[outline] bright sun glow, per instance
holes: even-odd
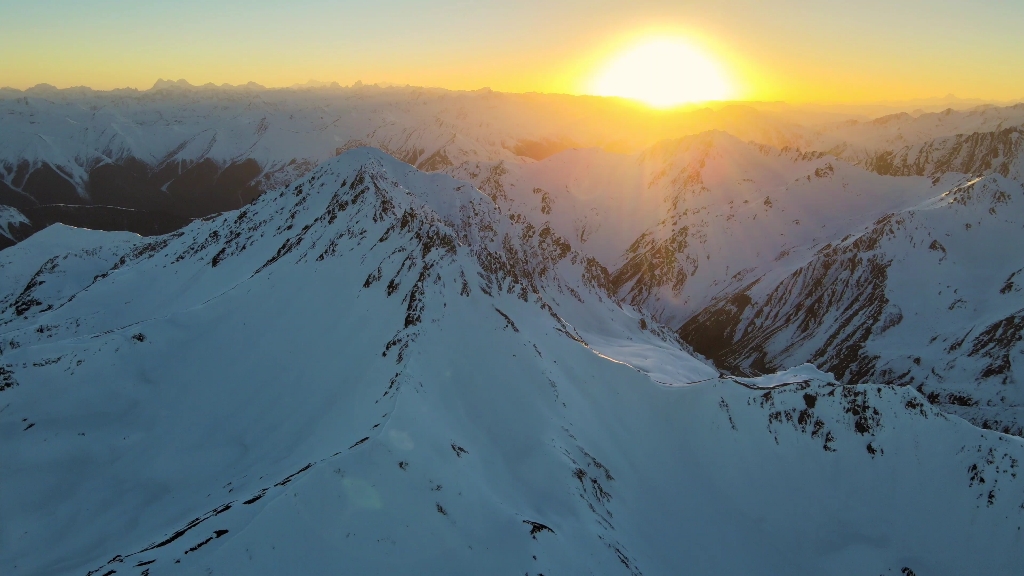
[[[617,96],[638,100],[658,108],[666,108],[686,103],[728,99],[731,94],[731,89],[718,65],[698,50],[680,39],[665,38],[648,40],[629,48],[611,60],[597,76],[592,84],[591,93],[603,96]]]

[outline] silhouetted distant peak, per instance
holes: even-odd
[[[185,79],[180,79],[176,81],[170,80],[165,80],[161,78],[156,81],[151,90],[157,90],[169,88],[196,88]]]
[[[25,90],[26,93],[50,93],[57,92],[60,90],[53,85],[46,83],[41,83]]]
[[[290,86],[292,89],[315,88],[339,88],[340,86],[336,81],[328,82],[312,79],[311,79],[303,83],[297,83]]]

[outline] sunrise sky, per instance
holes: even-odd
[[[463,89],[485,88],[514,92],[601,93],[601,79],[622,55],[652,42],[669,42],[698,60],[639,57],[644,78],[659,76],[694,78],[684,98],[813,102],[860,102],[945,96],[1006,100],[1024,98],[1023,1],[869,0],[848,1],[664,0],[603,1],[543,0],[490,1],[339,0],[167,0],[155,3],[136,0],[0,0],[0,85],[23,89],[42,82],[62,87],[85,85],[100,89],[130,86],[147,89],[158,78],[184,78],[195,84],[256,82],[269,86],[285,86],[313,79],[350,84],[357,80]],[[711,92],[692,89],[719,81],[724,88]],[[607,81],[616,87],[629,79],[621,76]],[[619,63],[621,68],[636,71],[637,65]]]

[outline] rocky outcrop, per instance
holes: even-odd
[[[1024,149],[1024,129],[1018,125],[995,131],[956,135],[907,146],[899,149],[878,152],[866,159],[863,164],[866,168],[879,174],[891,176],[926,176],[936,178],[948,173],[960,173],[969,175],[998,174],[1004,177],[1024,180],[1024,165],[1021,160]]]

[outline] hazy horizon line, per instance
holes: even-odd
[[[365,83],[359,80],[347,85],[334,81],[323,81],[311,79],[304,83],[278,86],[269,86],[253,81],[244,84],[214,83],[194,84],[183,78],[177,80],[165,79],[160,77],[148,89],[130,86],[105,89],[82,85],[59,87],[45,82],[24,88],[1,86],[0,91],[28,92],[33,91],[86,91],[102,93],[123,92],[149,92],[177,87],[184,89],[243,89],[272,91],[375,88],[382,89],[416,89],[460,93],[491,92],[514,95],[541,95],[591,98],[635,102],[625,97],[559,92],[526,91],[522,92],[495,90],[487,86],[474,89],[456,89],[439,86],[423,86],[406,83],[384,82]],[[976,105],[986,104],[1008,106],[1024,102],[1024,97],[1006,100],[971,97],[962,98],[948,92],[945,96],[925,96],[896,100],[828,101],[753,100],[747,99],[695,101],[681,104],[673,108],[698,107],[709,104],[774,104],[836,106],[884,106],[926,104],[936,105],[945,102],[952,102]]]

